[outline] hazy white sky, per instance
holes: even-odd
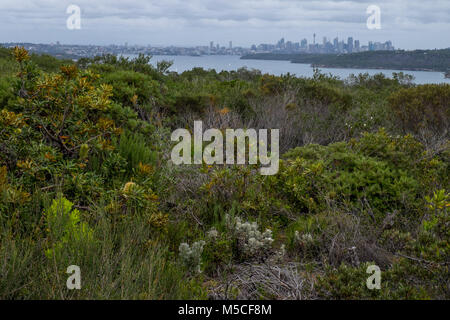
[[[317,33],[317,41],[321,42],[323,37],[333,38],[337,36],[345,39],[349,36],[360,39],[364,45],[368,40],[381,41],[392,40],[396,47],[407,49],[424,48],[450,48],[450,0],[353,0],[347,1],[323,0],[133,0],[0,0],[0,42],[23,42],[46,43],[59,41],[68,44],[119,44],[184,45],[188,46],[201,45],[208,45],[210,40],[226,46],[231,39],[234,45],[247,46],[262,43],[273,43],[282,37],[297,42],[304,38],[312,42],[312,34]],[[381,30],[368,30],[366,24],[367,17],[366,8],[372,4],[381,7]],[[67,30],[66,21],[69,16],[65,11],[70,4],[78,5],[81,9],[81,30]]]

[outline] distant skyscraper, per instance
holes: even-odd
[[[325,46],[327,42],[327,37],[323,37],[323,45]]]
[[[213,50],[214,44],[214,43],[212,40],[210,43],[210,50]]]
[[[338,50],[339,46],[339,42],[338,37],[336,37],[333,42],[334,49],[337,50]]]
[[[359,40],[355,40],[355,51],[358,52],[360,51],[360,41]]]
[[[232,47],[232,41],[229,41],[229,48],[231,51]]]
[[[392,43],[390,40],[385,43],[386,47],[386,50],[394,50],[393,45],[392,47]]]
[[[287,50],[292,50],[293,46],[293,43],[291,41],[287,41],[285,47]]]
[[[306,49],[307,47],[307,39],[302,39],[301,42],[301,48]]]
[[[315,43],[316,35],[314,32],[313,37],[313,43],[315,46],[316,41]]]
[[[350,37],[348,39],[347,45],[348,51],[349,53],[353,52],[353,39],[354,38]]]

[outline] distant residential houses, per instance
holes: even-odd
[[[244,55],[250,53],[249,48],[233,47],[231,41],[227,47],[221,46],[219,44],[207,46],[185,47],[170,46],[162,47],[135,45],[129,45],[126,43],[122,45],[107,45],[103,46],[97,45],[70,45],[57,43],[45,44],[21,43],[2,43],[0,46],[7,47],[13,47],[17,45],[22,46],[31,52],[54,55],[54,56],[79,57],[92,57],[105,54],[124,55],[130,54],[163,55],[186,55],[190,56],[213,55]]]

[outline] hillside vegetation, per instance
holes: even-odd
[[[364,74],[341,80],[316,72],[313,78],[277,77],[246,69],[229,72],[195,69],[180,74],[168,72],[170,62],[161,62],[155,67],[149,64],[150,57],[140,56],[133,60],[108,56],[80,60],[77,64],[44,56],[30,56],[23,48],[0,50],[0,299],[431,299],[449,299],[449,205],[450,151],[449,147],[450,85],[413,85],[408,76],[400,73],[392,79]],[[256,165],[174,165],[170,160],[172,131],[178,128],[192,129],[194,120],[203,120],[204,128],[267,128],[280,129],[280,150],[283,154],[278,175],[261,176]],[[367,267],[374,264],[382,270],[381,290],[370,290],[366,287]],[[81,270],[82,290],[68,290],[66,268],[76,264]]]

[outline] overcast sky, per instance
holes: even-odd
[[[0,42],[20,42],[49,43],[59,41],[65,44],[113,44],[174,45],[184,46],[207,45],[212,41],[226,46],[231,39],[235,46],[248,46],[261,43],[273,43],[282,37],[295,42],[305,38],[312,43],[313,33],[317,33],[317,38],[320,43],[324,36],[331,39],[337,36],[343,39],[352,36],[365,44],[368,40],[379,41],[392,40],[395,47],[406,49],[427,48],[450,48],[450,0],[355,0],[351,1],[321,0],[136,0],[0,0]],[[65,22],[69,16],[65,11],[70,4],[78,5],[81,9],[81,30],[68,30]],[[371,4],[381,7],[381,30],[369,30],[366,25],[367,18],[366,9]]]

